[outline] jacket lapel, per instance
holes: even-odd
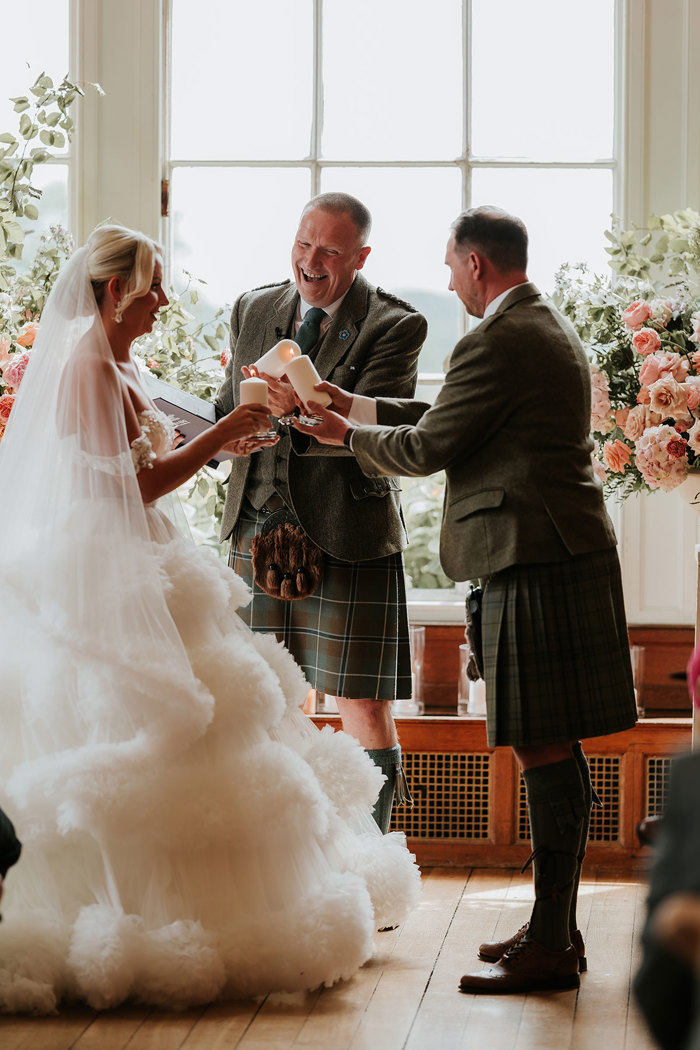
[[[340,359],[346,355],[359,334],[358,324],[366,317],[369,307],[369,293],[370,287],[367,281],[358,272],[354,281],[326,333],[315,357],[315,365],[320,375],[324,378],[328,377]]]

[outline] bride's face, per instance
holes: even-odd
[[[156,258],[151,286],[145,294],[133,300],[122,314],[122,322],[125,329],[133,340],[151,331],[159,310],[166,305],[169,301],[162,287],[162,264],[160,259]]]

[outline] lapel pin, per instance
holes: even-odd
[[[339,337],[341,340],[345,340],[349,338],[350,334],[348,330],[344,329],[339,332]]]

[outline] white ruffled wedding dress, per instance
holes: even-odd
[[[24,849],[19,863],[8,875],[0,935],[0,1011],[50,1012],[62,1001],[80,1000],[104,1009],[129,999],[177,1009],[223,997],[308,989],[349,977],[372,955],[374,930],[401,921],[417,899],[420,877],[402,835],[381,836],[370,814],[383,777],[352,738],[328,729],[319,732],[300,711],[308,686],[286,650],[273,637],[252,633],[235,614],[248,600],[247,587],[212,554],[183,538],[156,504],[132,512],[145,515],[147,532],[121,545],[114,536],[114,519],[125,515],[123,491],[135,467],[85,450],[64,425],[48,466],[71,460],[77,494],[44,541],[46,522],[26,519],[12,550],[0,552],[1,804],[14,822]],[[139,416],[143,434],[131,450],[138,471],[169,445],[170,420],[152,411]],[[84,481],[91,470],[105,487],[99,500]],[[14,442],[21,441],[23,414],[18,413]],[[39,397],[39,379],[27,385]]]

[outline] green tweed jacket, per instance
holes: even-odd
[[[549,562],[614,546],[617,541],[603,502],[602,489],[592,470],[590,427],[591,389],[589,364],[573,327],[543,298],[533,284],[513,288],[496,312],[460,341],[452,353],[445,382],[433,407],[417,402],[380,398],[377,407],[378,426],[357,428],[352,447],[360,466],[370,478],[384,474],[422,476],[445,468],[447,480],[440,546],[441,564],[449,577],[457,581],[487,576],[515,564]]]
[[[302,527],[320,548],[340,560],[355,561],[372,559],[401,551],[408,542],[400,505],[400,481],[394,477],[367,478],[349,451],[321,445],[314,439],[291,429],[290,439],[254,454],[274,459],[276,474],[282,473],[295,513]],[[425,319],[408,304],[369,283],[358,273],[316,352],[315,365],[321,377],[345,389],[372,396],[412,397],[415,391],[418,355],[428,330]],[[231,360],[215,401],[218,416],[227,413],[238,404],[242,365],[249,365],[291,331],[298,303],[296,285],[288,281],[244,293],[234,305],[231,318]],[[250,458],[234,458],[220,533],[223,540],[229,537],[238,518],[245,491]]]

